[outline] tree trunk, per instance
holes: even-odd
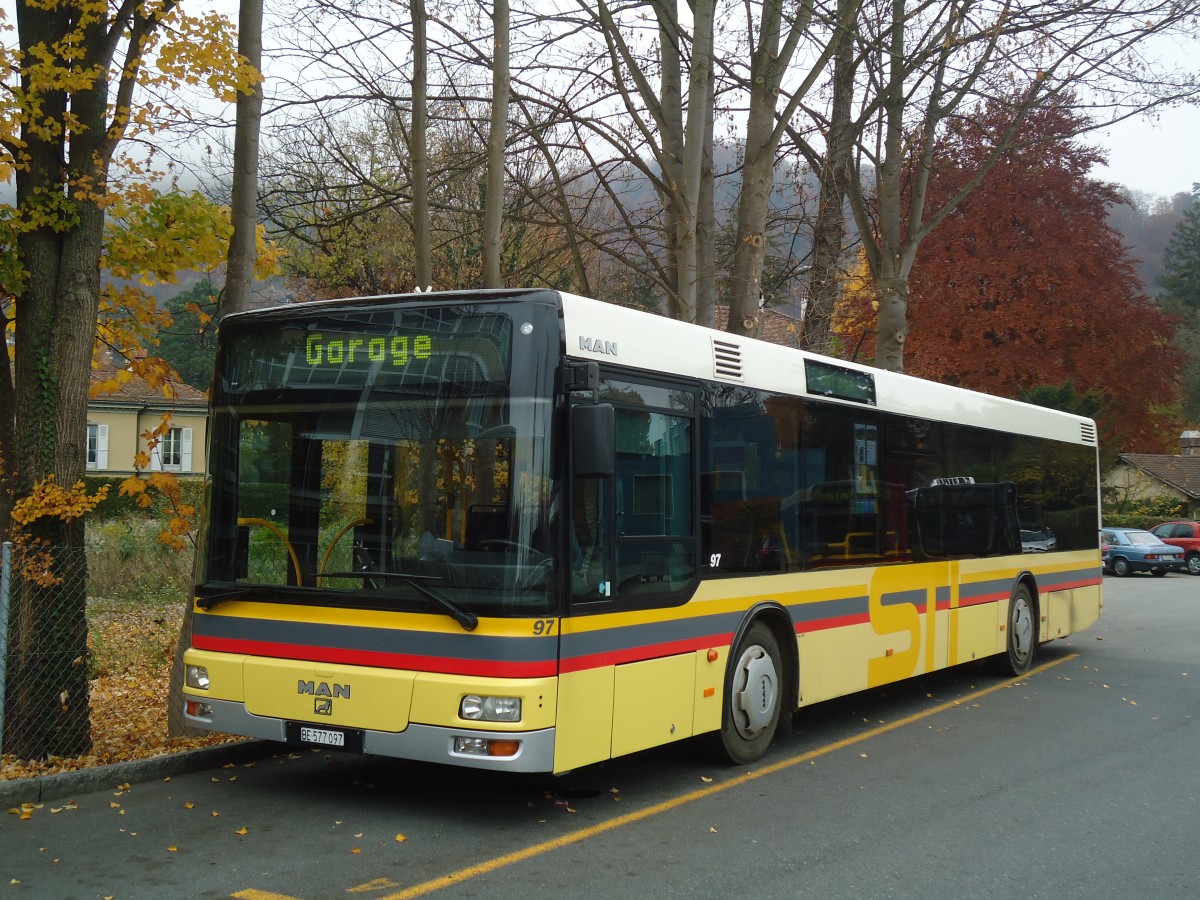
[[[876,276],[876,287],[879,306],[878,310],[876,344],[876,365],[887,370],[901,372],[904,367],[904,346],[908,331],[907,310],[909,288],[907,273],[902,274],[896,273]]]
[[[222,314],[248,310],[251,306],[256,255],[259,148],[263,95],[263,85],[260,80],[249,93],[241,92],[237,96],[231,205],[232,235],[229,248],[225,288],[221,310]],[[238,43],[238,51],[256,71],[261,72],[263,0],[240,0]]]
[[[706,117],[696,231],[699,269],[696,297],[696,324],[714,328],[717,302],[716,277],[716,237],[714,188],[715,180],[713,150],[713,118],[715,78],[709,77],[704,105]]]
[[[498,288],[503,286],[501,262],[504,197],[504,161],[510,88],[509,61],[509,0],[495,0],[493,11],[494,39],[495,43],[492,64],[492,102],[487,154],[487,192],[483,220],[483,287]]]
[[[775,130],[778,77],[781,4],[776,0],[763,4],[758,45],[750,61],[750,93],[744,159],[738,208],[734,263],[730,279],[730,308],[727,329],[733,333],[754,336],[758,334],[761,324],[762,289],[761,282],[763,265],[767,250],[766,225],[773,184],[775,158],[778,141]]]
[[[892,0],[892,20],[889,26],[888,77],[881,105],[883,140],[883,155],[876,169],[877,222],[874,235],[864,237],[867,262],[877,288],[879,302],[876,342],[876,365],[892,371],[904,371],[904,343],[907,333],[908,276],[916,246],[909,247],[904,236],[905,228],[914,229],[919,223],[904,221],[902,177],[905,149],[903,123],[907,100],[905,80],[905,0]],[[860,232],[866,223],[864,218],[859,219]],[[914,196],[910,201],[910,209],[917,202]]]
[[[676,229],[677,279],[681,318],[689,322],[697,321],[699,310],[699,284],[703,267],[700,255],[700,209],[708,115],[709,83],[712,79],[714,0],[697,0],[693,4],[693,30],[688,89],[687,116],[678,181],[674,188],[675,200],[678,210]]]
[[[660,78],[659,96],[661,149],[659,153],[662,186],[658,192],[663,211],[662,228],[668,281],[666,302],[668,317],[682,321],[693,321],[694,306],[686,295],[686,279],[681,277],[681,270],[688,265],[687,251],[679,248],[680,235],[687,233],[686,213],[679,202],[681,185],[683,181],[684,129],[681,52],[680,47],[681,36],[675,4],[668,2],[656,2],[654,6],[659,25]]]
[[[820,191],[814,234],[809,277],[805,286],[799,347],[813,352],[832,355],[834,348],[832,325],[833,314],[843,286],[845,223],[844,205],[849,184],[853,175],[852,156],[854,133],[851,119],[854,73],[852,41],[845,34],[838,46],[834,59],[831,109],[826,151],[818,172]],[[840,0],[839,7],[847,1]]]
[[[80,480],[84,467],[88,386],[99,300],[99,276],[104,214],[98,199],[106,195],[107,149],[105,122],[108,81],[100,76],[90,88],[75,91],[70,105],[76,127],[69,147],[63,135],[48,140],[23,126],[29,163],[16,173],[18,204],[32,220],[52,219],[20,235],[18,247],[28,278],[16,305],[16,343],[13,368],[17,411],[13,460],[16,497],[27,496],[37,483],[51,479],[66,488]],[[91,747],[86,608],[87,573],[82,519],[43,515],[23,525],[25,543],[19,549],[13,575],[10,614],[13,626],[7,689],[6,749],[24,758],[79,755]],[[65,20],[21,7],[18,12],[22,45],[49,43],[70,24]],[[103,22],[94,22],[85,28],[85,47],[102,46]],[[44,102],[65,112],[65,96],[51,93]],[[106,64],[85,56],[79,63],[106,71]],[[63,203],[73,217],[66,228],[60,220]]]
[[[413,223],[412,227],[415,258],[415,287],[427,290],[432,288],[432,251],[429,216],[429,165],[427,143],[427,24],[428,18],[424,0],[412,0],[413,40],[412,116],[409,149],[412,171]]]

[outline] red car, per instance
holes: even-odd
[[[1185,551],[1187,570],[1191,575],[1200,575],[1200,522],[1183,520],[1164,522],[1152,528],[1151,532],[1165,543],[1180,547]]]

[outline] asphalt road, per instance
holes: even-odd
[[[1098,626],[1043,648],[1036,671],[1021,681],[1002,680],[976,665],[807,709],[759,765],[738,770],[712,763],[692,744],[676,745],[559,777],[516,777],[324,753],[286,755],[46,802],[25,820],[14,814],[0,817],[0,900],[9,897],[237,897],[249,900],[434,897],[875,898],[1193,898],[1200,892],[1199,719],[1200,715],[1200,577],[1106,579],[1106,607]]]

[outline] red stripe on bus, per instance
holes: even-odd
[[[336,663],[394,669],[404,669],[443,674],[519,678],[548,677],[556,674],[555,661],[517,662],[495,660],[459,659],[279,643],[201,636],[195,634],[192,644],[196,649],[302,661]]]
[[[728,646],[732,639],[732,633],[704,636],[677,641],[632,647],[575,657],[564,658],[561,663],[561,669],[563,673],[580,671],[614,665],[656,659],[707,648]]]
[[[960,596],[957,608],[964,608],[981,605],[997,603],[1004,599],[1009,599],[1009,594],[1006,592],[997,592],[986,594],[980,594],[967,597]]]
[[[843,616],[820,619],[801,621],[795,622],[794,629],[797,634],[811,633],[845,626],[868,623],[870,614],[863,612]]]
[[[1039,584],[1039,591],[1043,593],[1048,592],[1088,587],[1093,587],[1102,584],[1101,579],[1084,579],[1071,581],[1057,582],[1050,584]]]

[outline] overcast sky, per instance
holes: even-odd
[[[1158,196],[1170,196],[1182,192],[1191,192],[1193,183],[1200,183],[1200,108],[1193,106],[1165,110],[1150,119],[1142,118],[1132,119],[1095,135],[1092,142],[1108,151],[1109,163],[1108,168],[1095,170],[1094,175],[1120,184],[1130,189]]]

